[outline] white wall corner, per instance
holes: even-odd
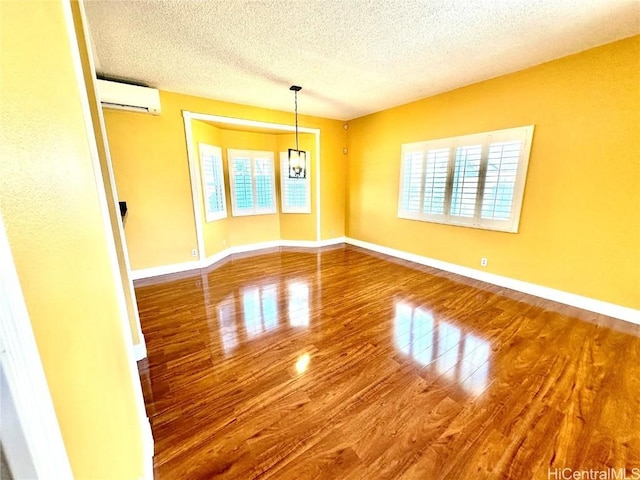
[[[146,342],[144,340],[140,343],[136,344],[134,344],[134,357],[136,361],[136,362],[145,359],[147,356]]]

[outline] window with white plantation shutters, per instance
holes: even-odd
[[[435,222],[512,232],[517,232],[534,126],[527,126],[490,132],[403,145],[401,166],[398,216],[402,218]]]
[[[201,163],[201,175],[206,222],[218,220],[227,216],[226,201],[222,160],[222,151],[220,147],[213,146],[205,144],[199,144],[200,157]]]
[[[275,194],[275,183],[274,156],[273,152],[227,149],[228,159],[232,209],[232,216],[254,215],[276,213]]]
[[[289,178],[288,171],[288,152],[280,152],[280,168],[281,190],[281,209],[282,213],[311,213],[310,188],[310,175],[309,171],[310,161],[310,153],[306,152],[307,163],[306,172],[306,178]]]

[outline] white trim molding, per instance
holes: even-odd
[[[317,247],[323,247],[341,244],[346,242],[346,237],[342,236],[343,237],[328,238],[330,239],[320,240],[318,243]]]
[[[640,310],[622,306],[531,283],[507,277],[481,271],[451,263],[379,245],[347,237],[346,243],[383,254],[431,267],[488,283],[579,308],[630,322],[636,324],[640,324]]]
[[[315,157],[316,161],[315,172],[315,188],[316,210],[316,240],[321,242],[321,152],[320,129],[317,129],[315,137],[316,149],[316,153]]]
[[[296,240],[279,240],[229,247],[200,261],[194,261],[136,270],[132,270],[132,278],[137,280],[177,273],[209,267],[231,255],[241,253],[250,252],[272,248],[285,247],[316,248],[323,247],[345,243],[345,237],[337,237],[318,241]]]
[[[135,270],[130,271],[132,280],[136,280],[182,272],[201,268],[201,263],[198,261],[192,261],[175,264],[172,264]]]
[[[192,193],[192,198],[194,217],[194,221],[196,229],[196,236],[198,260],[203,260],[205,251],[204,231],[201,220],[203,216],[201,204],[199,200],[201,184],[200,173],[198,166],[199,160],[194,149],[192,125],[193,114],[187,111],[183,111],[183,116],[187,154],[190,176],[190,181]],[[134,276],[134,279],[138,278]]]
[[[136,362],[142,360],[147,357],[147,352],[146,345],[143,341],[141,343],[133,345],[134,355]]]
[[[2,220],[0,215],[0,305],[0,366],[6,379],[17,417],[37,478],[73,479],[73,477],[66,450],[59,426],[28,313]]]

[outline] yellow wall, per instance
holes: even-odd
[[[228,217],[207,223],[205,218],[204,195],[200,184],[198,190],[198,200],[201,207],[201,220],[203,227],[203,232],[205,248],[205,257],[209,257],[223,250],[229,246],[228,221]],[[201,143],[221,147],[220,129],[214,126],[201,121],[192,120],[191,124],[194,147],[194,151],[197,157],[196,162],[199,169],[199,177],[201,183],[201,170],[199,144]],[[229,207],[229,197],[226,198],[228,209]]]
[[[347,206],[346,201],[348,192],[347,187],[347,177],[348,169],[347,156],[343,151],[347,146],[348,131],[344,129],[345,122],[334,122],[325,126],[321,135],[321,189],[321,239],[327,239],[345,236],[346,230],[346,220]]]
[[[128,212],[124,227],[131,266],[134,269],[191,261],[191,250],[197,248],[184,130],[180,109],[176,106],[172,115],[168,113],[158,116],[104,109],[104,116],[119,200],[127,202]],[[169,102],[164,101],[163,106],[168,107]]]
[[[41,2],[0,2],[0,80],[2,100],[0,106],[0,207],[56,413],[75,478],[80,479],[138,479],[143,473],[142,435],[126,343],[131,338],[123,325],[117,297],[121,285],[115,278],[107,241],[113,233],[104,220],[100,204],[101,183],[96,180],[81,103],[86,91],[77,83],[72,56],[79,46],[70,44],[68,34],[74,32],[71,22],[65,23],[64,2],[50,0]]]
[[[135,297],[131,280],[129,276],[126,254],[126,246],[120,232],[123,227],[119,206],[116,202],[117,194],[114,183],[112,184],[109,166],[110,162],[106,137],[101,119],[102,110],[97,97],[94,72],[90,62],[91,49],[85,36],[85,28],[80,11],[80,4],[76,1],[72,1],[72,7],[75,30],[78,41],[79,52],[83,68],[83,76],[87,86],[89,103],[102,175],[107,196],[107,203],[111,228],[115,234],[114,238],[121,282],[123,289],[133,344],[138,346],[141,342],[141,330]]]
[[[182,110],[289,125],[293,118],[292,113],[234,104],[196,97],[161,91],[162,112],[160,116],[113,110],[104,110],[105,119],[119,198],[128,202],[129,210],[125,231],[131,264],[134,270],[192,261],[191,252],[197,245]],[[299,126],[321,129],[322,195],[322,239],[344,236],[345,188],[344,175],[336,173],[336,166],[344,164],[345,158],[342,150],[347,142],[342,121],[299,115]],[[279,229],[268,219],[252,217],[257,222],[250,222],[247,218],[228,220],[235,222],[236,228],[229,229],[229,242],[238,245],[279,238]],[[258,239],[252,230],[260,232]]]
[[[526,281],[634,308],[640,307],[640,35],[529,69],[350,121],[349,135],[349,168],[347,233],[350,237],[478,269],[481,256],[488,258],[488,272]],[[397,219],[397,206],[401,144],[518,126],[534,124],[535,128],[519,233],[511,234]]]

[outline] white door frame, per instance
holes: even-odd
[[[45,376],[22,291],[2,219],[0,214],[0,294],[0,359],[23,435],[38,478],[73,479],[72,473]]]

